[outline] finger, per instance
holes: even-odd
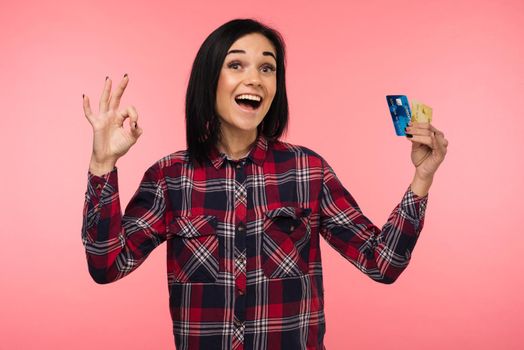
[[[138,138],[143,132],[142,128],[138,125],[138,114],[135,107],[133,106],[129,106],[128,108],[130,116],[130,121],[129,121],[131,129],[131,131],[135,137],[136,138]]]
[[[138,127],[137,120],[138,122],[138,114],[135,107],[133,106],[128,106],[127,108],[120,110],[119,110],[117,114],[121,117],[121,121],[119,123],[122,127],[123,125],[123,121],[128,118],[129,118],[129,122],[130,128],[132,132],[135,132]]]
[[[434,142],[432,137],[430,136],[413,135],[411,138],[406,138],[412,142],[417,142],[428,146],[432,148],[433,150],[434,146]]]
[[[431,130],[423,128],[413,127],[406,127],[406,133],[412,134],[412,135],[431,136],[432,132],[433,133]]]
[[[116,112],[119,127],[123,127],[124,122],[129,116],[127,109],[121,109]]]
[[[448,141],[448,140],[443,137],[439,137],[437,134],[436,141],[438,148],[441,154],[445,155],[447,151]]]
[[[143,131],[143,130],[140,126],[136,125],[138,126],[134,129],[132,129],[132,132],[135,137],[136,138],[140,137],[142,135]]]
[[[130,123],[131,130],[136,129],[138,125],[137,126],[138,118],[138,114],[135,107],[133,106],[129,106],[127,109],[129,113],[130,119],[129,123]]]
[[[432,125],[430,123],[430,130],[434,131],[438,136],[444,137],[444,133],[436,128]]]
[[[440,151],[443,155],[445,155],[447,151],[448,141],[445,137],[444,133],[436,128],[432,125],[431,126],[431,130],[435,132],[437,144]]]
[[[100,113],[103,113],[107,111],[109,107],[109,101],[111,89],[111,79],[107,76],[106,79],[103,91],[100,99],[99,110],[100,108]]]
[[[434,152],[435,157],[441,162],[444,158],[447,152],[447,145],[448,141],[442,136],[440,136],[437,132],[440,132],[437,130],[432,137],[434,146],[432,147]]]
[[[88,96],[84,95],[83,96],[83,108],[85,116],[89,121],[92,114],[91,107],[90,109],[90,104]]]
[[[114,110],[118,109],[121,99],[122,96],[128,83],[129,79],[127,74],[125,74],[117,89],[116,90],[114,95],[110,98],[110,102],[109,107],[110,109]]]
[[[426,122],[421,122],[413,121],[408,124],[409,126],[424,129],[429,129],[430,127],[430,123]]]

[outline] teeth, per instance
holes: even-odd
[[[244,94],[237,96],[236,99],[245,99],[252,100],[260,102],[261,101],[261,97],[260,96],[245,94]]]

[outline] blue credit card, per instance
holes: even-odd
[[[411,112],[407,96],[403,95],[387,95],[386,97],[390,112],[393,122],[395,130],[397,136],[406,136],[405,129],[411,119]]]

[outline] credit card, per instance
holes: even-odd
[[[412,112],[412,121],[419,122],[427,123],[432,121],[432,108],[418,101],[414,100],[412,100],[411,108]]]
[[[387,95],[386,97],[390,112],[393,122],[395,130],[397,136],[406,136],[405,129],[410,121],[412,116],[407,96],[403,95]]]

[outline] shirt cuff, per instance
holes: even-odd
[[[107,173],[100,176],[95,175],[88,170],[88,185],[87,194],[92,198],[100,198],[102,195],[102,193],[112,193],[118,191],[117,172],[117,167],[115,166],[111,171]]]
[[[418,222],[424,218],[427,204],[428,198],[429,193],[422,197],[415,194],[411,189],[411,185],[409,185],[403,197],[401,202],[400,209],[406,216],[414,221]]]

